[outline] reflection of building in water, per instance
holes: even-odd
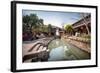
[[[73,24],[72,25],[74,29],[74,33],[83,33],[88,34],[88,30],[90,34],[91,30],[91,15],[87,15],[89,16],[86,16]]]
[[[56,37],[57,36],[62,36],[65,32],[66,31],[62,28],[56,26],[52,26],[52,33],[54,33]]]
[[[56,29],[56,36],[59,36],[59,29]]]

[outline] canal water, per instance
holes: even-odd
[[[48,61],[58,61],[71,60],[81,60],[90,59],[90,53],[86,52],[75,46],[66,42],[66,41],[60,39],[56,39],[52,41],[51,41],[49,45],[48,44],[48,49],[50,49],[50,53],[49,56]]]

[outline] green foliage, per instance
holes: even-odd
[[[44,32],[48,33],[48,26],[43,26],[42,32]]]
[[[37,26],[38,20],[39,20],[37,15],[35,14],[30,14],[29,18],[30,16],[30,20],[29,23],[30,27],[35,26]]]
[[[44,25],[44,20],[39,18],[36,14],[29,14],[31,15],[27,15],[23,16],[23,32],[28,33],[26,32],[30,32],[35,33],[33,32],[38,33],[44,32],[45,33],[49,33],[50,36],[52,32],[52,25],[51,24],[47,25]]]
[[[44,23],[43,24],[43,19],[39,19],[38,22],[38,24],[43,25]]]
[[[91,39],[91,35],[85,34],[80,37]]]
[[[37,30],[38,27],[40,27],[40,25],[43,25],[43,19],[39,19],[37,15],[35,14],[31,14],[29,15],[23,16],[23,31],[33,31],[31,30],[35,28]]]
[[[52,31],[52,27],[50,23],[48,26],[48,32],[51,32]]]
[[[26,16],[23,16],[23,23],[24,23],[28,24],[30,20],[30,18],[27,14]]]
[[[67,32],[67,33],[71,34],[73,32],[73,28],[72,25],[67,25],[66,24],[65,29]]]

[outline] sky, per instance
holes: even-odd
[[[36,14],[37,14],[38,17],[44,20],[44,25],[46,25],[50,24],[58,27],[62,27],[67,24],[72,24],[81,19],[82,17],[81,18],[81,13],[73,12],[65,12],[51,11],[41,11],[37,10],[39,11],[33,10],[23,10],[22,13],[23,16],[33,14],[31,13]]]

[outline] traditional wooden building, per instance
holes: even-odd
[[[52,31],[56,37],[58,34],[60,37],[65,34],[65,30],[62,28],[56,26],[52,26]]]
[[[87,15],[89,16],[86,16],[73,24],[72,25],[74,30],[74,34],[77,32],[81,34],[82,33],[88,34],[91,33],[91,15]]]

